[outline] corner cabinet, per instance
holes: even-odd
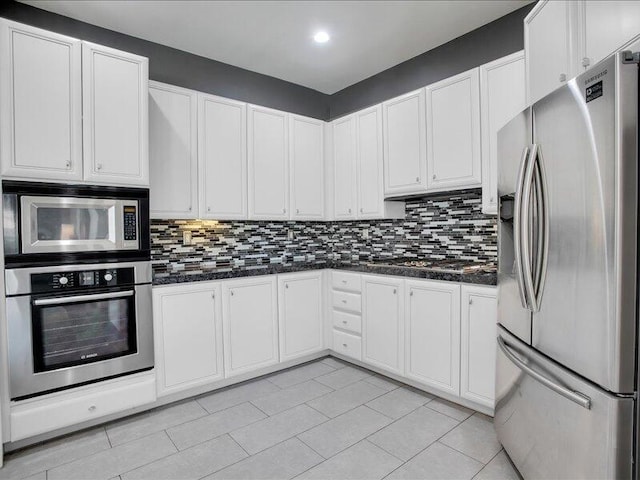
[[[362,276],[362,361],[398,375],[404,375],[404,280],[387,277]]]
[[[460,392],[460,286],[445,282],[423,281],[406,281],[407,309],[405,333],[406,351],[406,377],[457,396]]]
[[[87,42],[82,42],[83,138],[84,180],[97,183],[149,186],[148,158],[148,59],[143,57]]]
[[[324,329],[322,299],[322,271],[313,271],[309,272],[278,275],[279,334],[280,356],[280,361],[283,362],[321,351],[324,347]]]
[[[291,220],[324,220],[324,140],[323,136],[324,122],[320,120],[289,114],[290,170]]]
[[[223,307],[224,356],[225,375],[229,377],[249,372],[264,367],[274,365],[279,362],[277,285],[275,276],[264,276],[248,279],[225,281],[222,285]]]
[[[212,219],[228,219],[237,220],[247,219],[247,106],[243,103],[215,96],[198,93],[198,148],[199,182],[199,218]]]
[[[197,183],[198,179],[197,130],[197,96],[193,91],[157,82],[149,82],[149,148],[150,170],[150,213],[152,218],[198,218],[198,194]]]
[[[406,94],[383,103],[384,168],[385,174],[384,192],[385,196],[395,196],[407,194],[425,193],[427,188],[426,165],[425,90],[424,88]]]
[[[6,20],[0,20],[0,137],[1,173],[3,177],[19,177],[33,179],[75,181],[82,180],[82,85],[81,58],[82,44],[80,40]]]
[[[427,185],[428,191],[445,191],[481,186],[480,112],[479,70],[475,68],[426,87],[426,109]]]
[[[333,217],[337,220],[351,220],[356,218],[357,205],[356,174],[356,115],[351,115],[332,122],[333,136],[332,167],[333,179]]]
[[[495,373],[497,322],[497,299],[495,287],[487,287],[462,285],[461,312],[461,387],[460,396],[493,409],[495,396]]]
[[[288,115],[284,112],[256,106],[249,104],[248,111],[248,187],[249,219],[256,220],[264,219],[273,220],[289,220],[289,156],[288,133]]]
[[[498,152],[497,135],[499,130],[526,107],[524,51],[520,51],[484,65],[480,67],[481,128],[482,138],[482,211],[486,214],[497,214],[497,190]]]
[[[158,287],[153,289],[154,325],[154,337],[155,341],[157,389],[158,397],[224,379],[223,355],[221,292],[220,285],[203,282],[181,286]]]

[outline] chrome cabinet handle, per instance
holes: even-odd
[[[515,192],[514,201],[513,229],[516,278],[522,306],[526,309],[529,309],[524,286],[523,268],[522,264],[521,223],[521,215],[522,193],[526,167],[529,156],[529,145],[523,149]]]
[[[128,297],[134,295],[134,290],[128,290],[130,291],[115,292],[96,294],[67,296],[58,298],[51,298],[37,299],[33,302],[35,306],[57,305],[76,302],[93,300],[112,299]]]
[[[567,77],[565,73],[561,73],[559,76],[559,82],[562,83],[566,82],[567,78]]]
[[[282,213],[286,213],[286,208],[283,208],[282,211]]]
[[[296,213],[299,214],[300,212],[300,210],[298,209],[296,209]]]
[[[230,290],[230,295],[233,296],[234,296],[234,294],[233,290]]]
[[[416,182],[419,183],[420,181],[420,177],[416,177]]]
[[[434,175],[433,173],[432,179],[435,180],[437,178],[435,173]]]
[[[71,163],[72,162],[68,161],[66,163],[66,167],[68,170],[71,166]]]
[[[511,352],[510,346],[501,337],[497,337],[497,342],[500,349],[504,354],[515,366],[535,380],[547,387],[553,391],[588,410],[591,408],[591,399],[587,396],[579,392],[574,391],[553,381],[530,367]]]
[[[351,208],[349,208],[348,211],[349,215],[352,211]]]
[[[210,212],[211,211],[211,207],[207,207],[207,211]]]
[[[393,290],[393,294],[396,294],[397,290],[394,288]]]
[[[344,346],[342,347],[345,347],[346,349],[347,345],[346,343],[341,344]]]
[[[102,164],[100,163],[99,162],[96,166],[97,170],[101,170],[102,168]]]
[[[289,287],[289,285],[287,284],[285,284],[285,288],[288,289]]]
[[[363,209],[361,206],[360,211],[362,213],[363,213]]]
[[[347,324],[347,321],[345,320],[342,321],[343,324]]]

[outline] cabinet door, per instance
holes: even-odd
[[[275,276],[265,276],[249,280],[245,279],[223,283],[223,320],[225,371],[226,376],[233,376],[279,363],[278,346],[277,288]]]
[[[382,106],[379,105],[357,113],[357,167],[358,177],[358,217],[363,219],[378,218],[384,218],[384,186],[383,163],[382,118]]]
[[[101,183],[149,186],[148,146],[148,59],[143,57],[87,42],[82,42],[83,126],[84,180]]]
[[[220,285],[204,284],[199,286],[195,285],[153,288],[154,306],[154,329],[158,395],[160,396],[212,382],[223,378],[223,349],[220,292]]]
[[[585,30],[584,34],[585,42],[584,67],[588,68],[614,52],[640,33],[640,1],[600,0],[590,0],[584,2]]]
[[[463,286],[461,304],[462,313],[461,322],[461,396],[468,399],[491,408],[494,408],[495,388],[495,371],[497,326],[497,301],[495,288]]]
[[[427,185],[429,189],[439,191],[473,187],[481,184],[480,117],[479,86],[479,72],[477,68],[426,87],[427,135]]]
[[[403,194],[424,193],[427,187],[426,176],[425,90],[421,89],[383,103],[384,167],[384,192],[386,196]]]
[[[6,20],[0,20],[0,143],[2,176],[49,180],[80,180],[82,176],[82,108],[81,73],[81,44],[79,40]]]
[[[200,218],[223,219],[247,219],[247,185],[246,104],[210,95],[198,94],[198,113],[199,117],[198,132],[200,195]]]
[[[150,172],[150,213],[153,218],[197,218],[197,181],[198,177],[197,158],[197,113],[196,92],[189,90],[157,82],[149,82],[149,150]]]
[[[334,193],[334,217],[338,220],[348,220],[356,218],[357,201],[356,178],[356,117],[352,115],[332,122],[333,132],[333,171]]]
[[[406,349],[406,376],[412,379],[454,395],[459,395],[460,351],[460,286],[446,283],[423,281],[407,281]]]
[[[576,54],[572,35],[576,36],[577,24],[574,12],[578,2],[570,1],[556,1],[540,0],[527,16],[524,21],[524,37],[528,104],[532,104],[562,85],[576,73],[572,64]]]
[[[404,300],[403,291],[404,281],[398,279],[378,277],[363,276],[363,306],[362,319],[363,323],[362,334],[363,343],[362,352],[362,360],[375,366],[400,375],[404,375]]]
[[[322,220],[324,216],[324,176],[323,121],[295,115],[289,115],[290,165],[291,218],[297,220]]]
[[[250,105],[248,112],[249,196],[249,219],[289,219],[289,190],[288,145],[288,136],[287,113]]]
[[[497,132],[510,120],[523,110],[526,106],[525,83],[524,52],[521,51],[484,65],[480,67],[482,152],[482,185],[483,213],[492,214],[497,214]]]
[[[322,303],[322,272],[316,272],[296,274],[282,275],[278,277],[280,361],[290,360],[322,350],[324,346],[323,337],[324,331],[323,326]]]

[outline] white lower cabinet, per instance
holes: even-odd
[[[497,327],[497,304],[496,289],[492,287],[473,286],[463,285],[461,296],[461,390],[460,395],[464,398],[486,406],[492,408],[494,407],[495,392],[495,362]]]
[[[204,282],[185,285],[157,288],[153,289],[154,329],[158,396],[164,395],[224,379],[221,304],[220,284]]]
[[[257,277],[222,282],[223,306],[223,330],[225,375],[229,377],[249,372],[264,367],[279,363],[278,332],[277,287],[275,274]]]
[[[400,375],[404,375],[404,281],[393,277],[363,276],[362,286],[363,294],[363,305],[362,318],[363,322],[362,337],[363,341],[362,354],[363,361],[393,373]]]
[[[460,286],[452,283],[429,281],[407,281],[406,350],[406,376],[412,379],[454,395],[459,395],[460,351]]]
[[[280,361],[286,361],[320,351],[324,348],[323,334],[324,336],[322,298],[322,271],[317,271],[278,275],[279,334]]]

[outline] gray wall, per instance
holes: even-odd
[[[329,95],[295,84],[127,35],[92,25],[17,2],[4,0],[0,5],[0,16],[16,21],[145,56],[150,59],[149,72],[151,79],[226,97],[326,120],[334,119],[469,69],[523,48],[523,20],[534,4],[528,5],[454,40],[335,93]]]
[[[532,3],[451,41],[346,88],[330,96],[329,101],[329,118],[334,119],[430,84],[520,50],[524,48],[523,23],[524,18],[535,5]]]
[[[149,74],[151,79],[230,98],[321,119],[328,118],[328,104],[327,95],[312,89],[192,54],[179,50],[99,27],[17,2],[4,0],[0,5],[0,16],[13,20],[59,33],[141,55],[149,58]]]

